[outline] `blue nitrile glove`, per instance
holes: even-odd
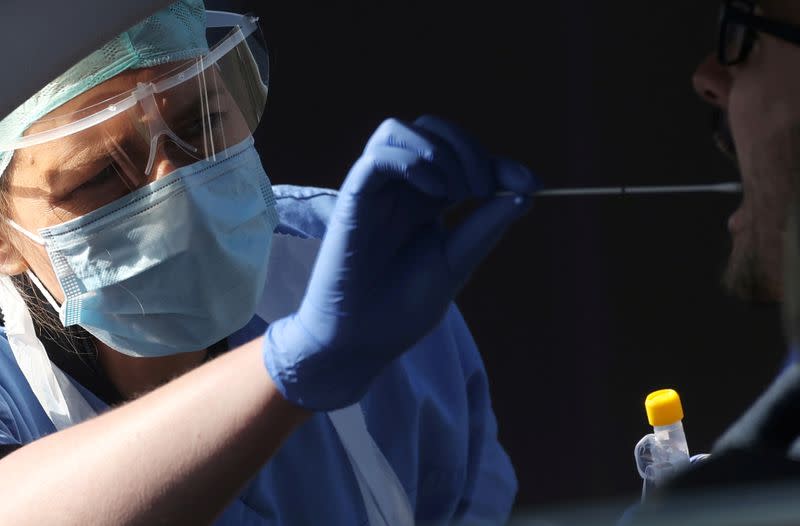
[[[480,146],[453,125],[432,117],[421,117],[412,125],[389,119],[378,128],[343,183],[304,298],[297,312],[272,323],[265,332],[264,363],[280,391],[289,401],[312,410],[334,410],[357,402],[365,393],[374,377],[389,363],[432,330],[443,317],[454,296],[512,222],[529,208],[529,198],[517,196],[495,197],[495,193],[504,190],[526,195],[539,187],[529,170],[514,162],[490,157]],[[487,200],[454,230],[447,230],[442,223],[442,215],[447,207],[473,197]]]

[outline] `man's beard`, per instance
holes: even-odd
[[[759,241],[759,233],[751,217],[748,221],[747,231],[737,234],[746,238],[733,239],[729,259],[722,277],[722,285],[728,293],[743,300],[753,303],[772,303],[776,301],[775,292],[770,286],[769,265],[761,252],[762,247]],[[727,113],[721,110],[715,110],[713,117],[713,138],[719,150],[741,170],[736,148]]]
[[[726,291],[732,295],[743,300],[754,303],[775,303],[774,292],[768,286],[769,281],[767,273],[764,269],[764,264],[759,260],[758,251],[753,243],[745,248],[743,253],[737,254],[734,247],[722,277],[722,284]]]

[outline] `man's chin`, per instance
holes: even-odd
[[[780,294],[771,283],[754,258],[747,258],[743,260],[730,260],[722,278],[722,285],[729,294],[737,298],[752,304],[767,304],[772,305],[780,302]]]

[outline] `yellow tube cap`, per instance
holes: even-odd
[[[678,393],[672,389],[663,389],[650,393],[647,397],[645,403],[646,411],[650,425],[655,426],[664,426],[673,424],[683,419],[684,415],[680,399]]]

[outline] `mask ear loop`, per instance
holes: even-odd
[[[43,295],[55,310],[55,311],[60,314],[61,306],[50,293],[47,288],[43,285],[37,276],[29,269],[25,271],[27,275],[31,281]]]
[[[55,311],[60,313],[61,306],[54,298],[33,272],[29,269],[27,269],[26,274],[55,310]],[[45,239],[26,230],[11,219],[7,219],[6,222],[14,229],[34,242],[45,247]]]
[[[45,242],[44,238],[30,232],[24,228],[19,225],[11,219],[7,219],[7,224],[20,233],[35,243],[45,247]]]
[[[147,123],[150,135],[150,148],[148,160],[144,173],[148,176],[150,175],[154,164],[159,142],[161,136],[166,136],[187,153],[197,158],[198,149],[186,142],[176,135],[164,120],[159,110],[155,99],[153,95],[152,84],[145,84],[139,83],[137,91],[141,90],[148,93],[145,95],[136,95],[147,117]]]

